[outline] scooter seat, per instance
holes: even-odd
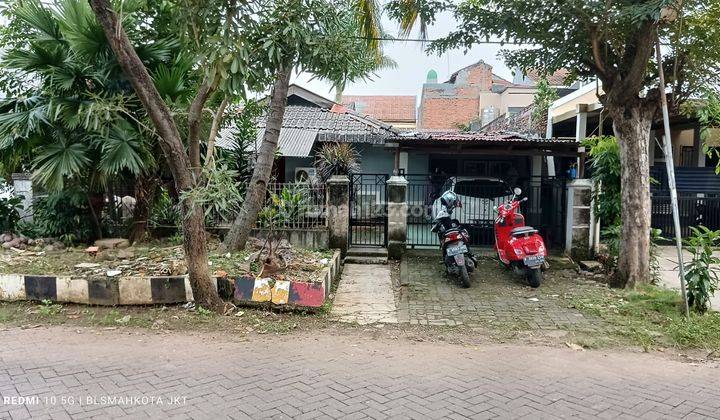
[[[537,233],[539,231],[538,230],[532,227],[528,226],[522,226],[524,227],[519,227],[513,228],[510,232],[510,234],[514,236],[518,236]]]

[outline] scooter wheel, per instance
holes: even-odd
[[[460,268],[461,279],[462,285],[465,289],[470,287],[470,280],[468,271],[466,266],[462,265]]]
[[[542,281],[542,271],[539,267],[535,269],[528,269],[526,274],[529,284],[532,288],[538,288],[540,285]]]

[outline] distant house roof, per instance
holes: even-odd
[[[286,108],[279,139],[278,145],[280,153],[284,156],[296,156],[305,157],[309,155],[315,142],[349,142],[381,144],[389,137],[395,136],[399,133],[389,125],[371,117],[361,115],[337,103],[296,85],[290,85],[288,97],[288,104]],[[237,134],[237,129],[233,126],[229,126],[222,129],[217,140],[218,147],[229,149],[235,149],[234,139]],[[257,123],[258,132],[255,144],[248,147],[252,150],[260,145],[266,124],[266,120],[263,116]]]
[[[534,85],[544,78],[546,78],[551,86],[566,86],[565,80],[570,73],[569,69],[560,69],[551,74],[543,76],[541,74],[538,70],[531,69],[533,70],[528,70],[524,76],[524,82],[529,83]]]
[[[413,122],[416,120],[416,97],[412,95],[344,95],[342,98],[342,104],[355,111],[360,114],[367,115],[386,122],[392,121]]]

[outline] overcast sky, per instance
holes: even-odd
[[[511,80],[513,72],[496,56],[501,48],[497,45],[479,45],[464,54],[462,49],[455,50],[440,56],[430,55],[424,51],[421,43],[415,42],[383,42],[384,53],[394,60],[398,64],[395,69],[381,70],[371,81],[353,83],[346,87],[345,94],[364,95],[415,95],[419,96],[428,71],[432,69],[436,70],[440,82],[447,80],[450,75],[457,70],[482,59],[487,63],[493,66],[494,73]],[[331,99],[335,97],[328,82],[320,80],[309,80],[310,76],[306,74],[301,74],[294,78],[294,82]],[[429,39],[435,39],[445,35],[455,28],[454,19],[448,13],[438,17],[436,24],[429,28]],[[383,28],[391,35],[397,35],[397,25],[385,19]],[[415,30],[410,38],[417,38],[419,34]]]

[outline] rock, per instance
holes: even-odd
[[[2,248],[5,249],[10,249],[12,247],[11,242],[5,242],[3,243],[2,244]]]
[[[585,349],[580,345],[574,343],[566,342],[566,346],[571,349],[577,351],[584,351]]]
[[[530,297],[532,298],[528,298],[527,300],[533,302],[539,302],[539,299],[535,297]]]
[[[600,262],[592,260],[586,260],[584,261],[580,261],[579,264],[582,269],[588,271],[592,272],[596,272],[602,270],[602,265]]]
[[[36,240],[35,240],[31,238],[29,238],[27,242],[28,245],[32,246],[36,244]]]
[[[10,233],[6,233],[1,236],[0,237],[0,241],[5,242],[9,242],[13,240],[14,239],[12,234]]]
[[[13,247],[17,248],[23,243],[21,239],[22,238],[17,237],[13,239],[10,242],[11,247]]]
[[[59,241],[55,241],[53,244],[54,248],[58,250],[62,250],[66,247],[64,243]]]
[[[127,248],[131,245],[127,239],[119,238],[108,238],[106,239],[100,239],[95,241],[94,245],[97,246],[100,250],[109,249],[113,249],[117,248],[122,249]]]
[[[130,321],[131,317],[130,315],[126,315],[116,320],[117,323],[124,324],[128,323]]]
[[[121,270],[108,270],[106,273],[107,276],[110,277],[114,277],[118,276],[123,273],[122,272]]]
[[[86,263],[80,263],[75,265],[74,267],[77,268],[95,268],[100,266],[100,264],[96,263],[90,263],[84,262]]]
[[[56,249],[54,245],[50,244],[51,245],[47,245],[44,247],[44,251],[52,251],[56,250]]]
[[[128,249],[119,249],[116,254],[117,258],[120,259],[131,259],[135,256],[133,251]]]

